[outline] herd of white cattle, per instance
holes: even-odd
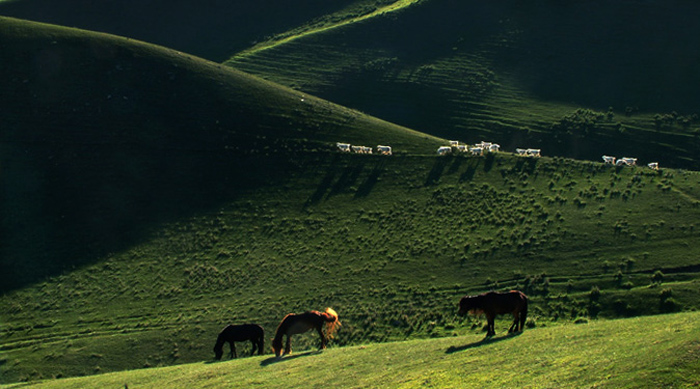
[[[342,152],[350,152],[360,154],[373,154],[374,149],[372,147],[352,145],[347,143],[336,143],[338,150]],[[383,145],[377,145],[376,148],[377,154],[384,155],[392,155],[392,147]]]
[[[637,158],[626,157],[618,158],[613,156],[603,155],[602,158],[605,164],[612,164],[618,166],[637,166]],[[655,170],[659,169],[659,162],[652,162],[647,164],[648,167]]]
[[[437,154],[442,156],[454,153],[470,153],[473,155],[482,155],[486,153],[500,152],[500,145],[495,143],[483,141],[474,145],[469,145],[463,144],[458,141],[449,141],[449,145],[441,146],[437,149]],[[344,152],[362,154],[373,154],[376,148],[376,153],[382,155],[392,155],[392,150],[391,146],[379,145],[375,148],[364,146],[351,145],[351,144],[338,142],[336,145],[339,151]],[[619,166],[637,166],[637,158],[626,157],[618,158],[613,156],[603,155],[602,158],[604,163]],[[541,157],[541,149],[537,149],[529,148],[525,149],[521,148],[515,148],[516,155],[532,157]],[[658,162],[652,162],[646,165],[652,169],[658,170],[659,166]]]

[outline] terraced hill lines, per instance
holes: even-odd
[[[700,94],[687,88],[686,81],[700,79],[700,72],[686,65],[699,61],[695,53],[682,49],[697,43],[694,36],[662,27],[673,21],[674,7],[688,11],[688,4],[633,1],[629,7],[604,3],[577,16],[578,6],[523,6],[514,1],[494,3],[429,0],[330,29],[311,31],[258,52],[253,50],[232,58],[226,64],[400,124],[445,138],[464,139],[499,139],[502,144],[529,143],[550,151],[550,155],[597,160],[601,157],[599,136],[612,152],[633,153],[647,149],[648,144],[666,144],[674,146],[654,148],[657,155],[648,158],[663,160],[666,166],[700,168],[693,156],[700,152],[697,131],[700,121],[696,107]],[[582,118],[562,124],[580,109],[589,110],[602,115],[601,119]],[[649,29],[625,28],[627,22],[637,19]],[[641,42],[666,40],[668,46],[644,46]],[[659,74],[648,69],[666,69]]]

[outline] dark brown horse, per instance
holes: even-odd
[[[260,326],[256,324],[245,324],[241,325],[227,325],[219,334],[214,349],[216,359],[220,360],[223,354],[223,346],[227,341],[230,345],[231,353],[231,358],[237,358],[237,355],[234,342],[239,341],[245,341],[249,340],[252,344],[251,355],[254,355],[257,347],[259,355],[263,355],[264,340],[264,329]]]
[[[321,339],[321,349],[325,349],[327,340],[332,338],[335,331],[340,324],[337,313],[332,308],[326,308],[326,312],[309,311],[299,314],[290,313],[283,318],[277,329],[276,334],[272,342],[272,347],[275,354],[278,358],[282,353],[283,341],[283,337],[286,336],[286,347],[284,347],[284,354],[290,354],[292,350],[291,347],[291,336],[313,330],[317,331]],[[324,335],[323,329],[324,323],[327,327],[326,335]]]
[[[494,321],[497,314],[512,314],[514,319],[513,323],[509,329],[509,333],[516,331],[523,331],[527,316],[528,304],[528,299],[526,295],[519,291],[513,290],[505,293],[493,292],[489,292],[474,296],[465,296],[460,300],[458,313],[461,317],[469,312],[473,314],[485,313],[487,320],[487,336],[495,336]]]

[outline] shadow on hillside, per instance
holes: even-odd
[[[445,169],[452,159],[452,158],[446,156],[446,157],[437,158],[432,168],[428,175],[424,184],[425,186],[429,186],[436,185],[441,177]]]
[[[382,161],[376,165],[375,165],[363,183],[359,187],[356,192],[355,196],[356,198],[368,196],[378,181],[381,174],[384,170],[385,165],[386,165],[385,161]]]
[[[458,179],[462,182],[472,181],[479,165],[480,165],[480,159],[476,158],[478,159],[472,159],[469,164],[466,170],[460,175],[460,179]]]
[[[376,162],[373,166],[369,166],[364,162],[357,162],[343,166],[336,166],[340,160],[335,160],[323,177],[313,194],[306,200],[305,205],[313,205],[329,199],[344,192],[352,191],[354,186],[358,186],[355,192],[356,198],[369,196],[384,170],[386,163],[385,161]],[[362,176],[366,176],[363,180]]]
[[[51,159],[39,157],[53,153],[40,145],[25,152],[5,153],[3,161],[12,162],[13,170],[8,169],[0,179],[3,188],[15,188],[4,195],[0,207],[3,217],[0,221],[0,266],[5,270],[0,276],[0,292],[4,293],[64,272],[93,263],[108,254],[121,251],[148,239],[158,226],[196,214],[210,212],[220,204],[232,201],[247,191],[284,179],[288,164],[284,156],[243,156],[224,150],[150,149],[111,144],[59,155]]]
[[[487,345],[510,339],[518,336],[522,333],[520,332],[516,333],[511,333],[501,337],[487,337],[479,341],[460,346],[450,346],[445,352],[449,354]]]
[[[292,356],[276,357],[271,357],[264,360],[260,362],[260,365],[264,367],[273,364],[284,362],[302,357],[304,357],[321,354],[324,351],[320,350],[314,351],[309,351],[298,354],[290,355]]]

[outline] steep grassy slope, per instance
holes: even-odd
[[[438,387],[442,388],[533,387],[579,388],[586,387],[619,388],[693,387],[699,383],[700,346],[697,341],[700,331],[696,324],[700,315],[693,313],[598,322],[582,325],[572,325],[526,331],[518,337],[497,337],[487,342],[477,335],[329,349],[321,353],[303,352],[278,360],[269,356],[248,358],[214,364],[202,363],[167,368],[149,369],[63,380],[51,380],[27,386],[33,388],[122,387],[157,388],[175,386],[192,388],[231,387],[298,388],[331,386],[349,388],[385,387],[408,388]]]
[[[522,288],[532,299],[529,326],[597,317],[624,317],[698,308],[698,232],[700,177],[697,173],[639,168],[616,169],[597,163],[584,163],[561,159],[527,159],[504,154],[489,157],[369,156],[319,152],[298,155],[286,178],[254,190],[249,188],[218,207],[161,226],[136,246],[103,256],[99,262],[4,295],[0,302],[2,316],[2,378],[8,382],[210,360],[216,334],[226,323],[259,322],[270,334],[286,313],[331,306],[339,312],[343,326],[333,344],[343,346],[396,340],[481,333],[478,323],[456,317],[456,304],[461,295],[495,289]],[[298,350],[316,346],[317,338],[301,337],[294,342]]]
[[[438,140],[332,104],[182,53],[123,38],[0,18],[0,47],[4,55],[0,65],[0,182],[2,187],[0,260],[3,268],[0,280],[3,292],[139,241],[154,222],[173,219],[236,197],[237,191],[283,178],[291,155],[302,150],[331,147],[336,141],[373,144],[390,143],[399,153],[439,144]]]
[[[231,55],[270,37],[303,26],[318,26],[368,12],[389,0],[335,0],[331,2],[322,0],[303,0],[292,2],[281,0],[238,0],[234,2],[217,0],[208,0],[196,2],[186,1],[143,1],[133,0],[88,2],[81,0],[71,0],[59,2],[47,0],[0,1],[0,15],[126,36],[172,48],[214,61],[223,61]]]
[[[602,154],[637,156],[648,163],[659,159],[662,165],[699,169],[697,155],[700,150],[699,91],[694,87],[700,80],[700,56],[695,48],[700,42],[700,31],[692,19],[700,10],[697,5],[682,1],[660,1],[588,2],[584,4],[537,3],[427,0],[369,19],[285,41],[275,46],[245,51],[227,61],[229,65],[439,137],[477,141],[483,139],[495,141],[511,150],[516,147],[540,147],[549,155],[598,160]]]

